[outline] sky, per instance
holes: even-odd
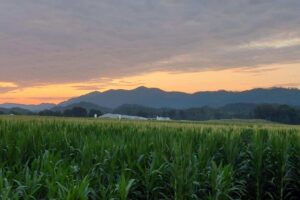
[[[287,87],[300,88],[300,0],[137,0],[0,0],[0,103],[8,102],[34,104],[45,102],[58,103],[67,99],[94,91],[103,91],[111,89],[131,89],[141,86],[162,88],[167,91],[179,91],[188,92],[220,90],[240,91],[260,87]]]

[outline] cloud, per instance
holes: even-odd
[[[281,69],[278,67],[265,67],[255,68],[249,67],[245,67],[243,68],[239,68],[235,70],[235,72],[240,73],[248,73],[256,75],[259,74],[267,72],[271,72],[276,71]]]
[[[241,45],[240,48],[258,49],[273,48],[279,48],[295,46],[299,46],[300,44],[300,38],[293,38],[289,39],[277,40],[273,40],[269,39],[268,41],[254,41],[247,44]]]
[[[133,81],[135,82],[119,79],[101,79],[99,80],[94,80],[89,82],[72,85],[72,88],[74,88],[77,90],[96,91],[102,90],[106,88],[107,88],[108,84],[111,87],[117,86],[120,87],[136,87],[140,86],[144,84],[145,83],[139,80]]]
[[[4,93],[10,91],[14,90],[13,89],[9,87],[0,87],[0,93]]]
[[[52,83],[63,83],[80,82],[103,78],[115,78],[155,71],[167,71],[171,72],[213,70],[238,67],[253,68],[274,63],[294,63],[299,62],[300,48],[299,40],[300,36],[300,1],[296,0],[230,0],[226,1],[216,0],[188,0],[184,1],[174,0],[113,0],[107,1],[91,0],[87,1],[77,0],[26,0],[0,0],[0,81],[13,82],[21,86],[28,86]]]
[[[0,82],[0,92],[2,93],[14,90],[18,88],[18,85],[14,84],[16,83],[8,82]]]

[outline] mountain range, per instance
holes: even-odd
[[[70,99],[57,105],[51,104],[28,105],[16,104],[0,104],[0,108],[10,109],[15,108],[20,108],[32,111],[33,112],[37,112],[48,109],[57,110],[64,110],[76,106],[82,106],[89,110],[92,109],[97,109],[108,112],[109,111],[125,104],[131,104],[154,108],[168,108],[183,109],[206,106],[213,107],[221,107],[230,104],[242,103],[253,104],[261,104],[265,103],[272,104],[285,104],[298,107],[300,106],[300,89],[278,88],[271,88],[265,89],[261,88],[238,92],[228,91],[198,92],[192,94],[181,92],[169,92],[156,88],[139,87],[132,90],[110,90],[103,92],[95,91],[82,96]]]
[[[60,104],[60,106],[67,106],[75,103],[86,102],[92,103],[99,106],[113,109],[125,104],[132,104],[156,108],[161,108],[166,107],[171,108],[182,109],[205,106],[216,107],[224,106],[228,104],[242,103],[261,104],[265,103],[272,104],[287,104],[293,106],[300,106],[300,90],[298,89],[277,88],[261,89],[255,89],[239,92],[225,91],[203,92],[198,92],[191,94],[180,92],[169,92],[154,88],[140,87],[132,90],[109,90],[105,92],[93,92],[79,97],[73,98]]]

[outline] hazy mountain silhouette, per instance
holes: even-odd
[[[4,104],[0,104],[0,108],[10,109],[15,108],[19,108],[32,111],[33,112],[38,112],[44,110],[49,109],[55,106],[55,104],[41,103],[43,104],[34,105],[18,104],[6,103]]]
[[[0,114],[12,114],[25,115],[29,115],[33,114],[33,112],[27,109],[19,108],[20,107],[6,108],[1,108],[0,106]]]
[[[300,106],[300,90],[298,89],[277,88],[261,89],[255,89],[239,92],[225,91],[203,92],[198,92],[191,94],[180,92],[168,92],[155,88],[140,87],[132,90],[111,90],[104,92],[94,92],[75,98],[71,99],[60,104],[59,106],[67,106],[75,103],[86,102],[108,108],[115,108],[124,104],[133,104],[156,108],[160,108],[164,107],[181,109],[206,106],[217,107],[224,106],[228,104],[242,103],[259,104],[265,103],[274,104],[286,104],[294,106]]]

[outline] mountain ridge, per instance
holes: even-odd
[[[4,108],[8,109],[15,108],[19,108],[29,110],[33,112],[38,112],[44,110],[59,108],[67,108],[77,104],[79,106],[85,103],[85,107],[92,107],[91,105],[87,105],[87,103],[95,105],[99,108],[106,109],[114,109],[125,104],[132,104],[155,108],[167,108],[184,109],[196,107],[210,106],[211,107],[220,107],[229,104],[244,103],[257,104],[261,104],[265,103],[270,104],[285,104],[293,106],[300,107],[300,90],[296,88],[283,88],[279,87],[265,88],[255,88],[250,90],[240,91],[230,91],[226,90],[210,91],[202,91],[191,93],[172,91],[167,91],[157,88],[148,88],[143,86],[130,90],[121,89],[109,90],[103,92],[95,91],[67,100],[58,104],[41,103],[36,105],[18,104],[10,103],[0,104],[0,108]]]
[[[103,92],[96,91],[77,97],[67,100],[58,105],[65,106],[81,102],[88,102],[104,107],[113,109],[124,104],[134,104],[156,108],[167,107],[181,109],[193,107],[211,106],[216,107],[222,106],[233,103],[249,103],[260,104],[264,103],[277,104],[286,104],[296,106],[300,106],[300,90],[295,88],[281,88],[277,87],[269,88],[258,88],[242,91],[228,91],[224,90],[214,91],[202,91],[193,93],[189,93],[173,91],[170,92],[162,90],[158,88],[148,88],[143,86],[130,90],[110,90]]]

